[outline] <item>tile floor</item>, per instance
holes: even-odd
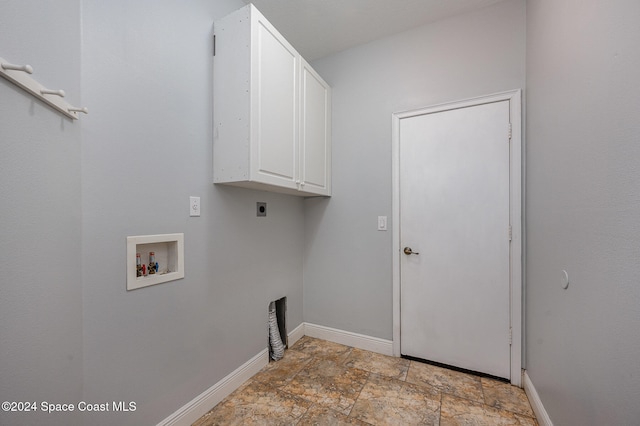
[[[196,422],[192,426],[227,425],[485,425],[537,425],[534,415],[523,390],[502,382],[466,374],[400,358],[386,356],[306,336],[286,351],[283,359],[268,365]]]

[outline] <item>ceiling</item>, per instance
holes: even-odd
[[[296,49],[306,59],[310,61],[371,41],[431,22],[497,3],[503,0],[242,0],[246,3],[253,3]]]

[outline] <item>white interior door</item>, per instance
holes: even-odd
[[[407,355],[510,379],[510,200],[509,101],[500,101],[407,117],[400,120],[399,129],[400,245],[411,249],[415,254],[400,254],[400,302],[401,354]]]

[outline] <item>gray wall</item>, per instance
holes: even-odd
[[[187,8],[181,1],[86,0],[83,4],[82,88],[84,101],[92,110],[83,122],[83,233],[84,397],[91,400],[136,400],[139,409],[132,415],[95,415],[91,424],[153,424],[163,419],[268,346],[267,313],[269,301],[288,295],[288,317],[290,330],[302,322],[303,203],[301,199],[234,188],[219,187],[212,184],[212,22],[245,4],[240,1],[190,1]],[[125,236],[132,235],[185,232],[185,279],[129,292],[125,290]],[[201,196],[202,216],[196,219],[187,216],[190,195]],[[268,202],[268,217],[259,219],[255,216],[256,201]]]
[[[0,80],[0,401],[79,401],[82,396],[82,325],[81,248],[81,128],[4,79]],[[32,77],[51,88],[65,90],[70,103],[80,104],[80,0],[70,0],[55,2],[25,2],[21,0],[5,0],[0,3],[0,56],[11,62],[32,65],[35,71]],[[35,424],[46,419],[39,412],[19,414],[0,411],[0,425]],[[48,425],[80,425],[78,417],[59,414],[45,420]]]
[[[640,422],[640,334],[638,326],[640,315],[640,130],[638,114],[640,110],[640,86],[637,80],[640,67],[640,3],[636,0],[605,2],[593,0],[568,0],[549,2],[527,1],[527,100],[528,117],[527,140],[527,218],[528,222],[527,289],[527,362],[528,372],[554,425],[631,425]],[[562,270],[569,272],[570,282],[567,291],[560,287]]]
[[[395,112],[525,87],[525,4],[522,0],[503,2],[474,12],[431,24],[346,51],[314,62],[313,66],[333,88],[333,195],[331,199],[313,199],[305,201],[304,314],[307,322],[391,340],[392,336],[392,233],[377,231],[377,215],[389,216],[388,227],[392,227],[391,170],[391,114]]]
[[[135,413],[103,413],[20,417],[0,412],[1,424],[54,424],[137,425],[158,423],[268,346],[267,311],[269,301],[287,295],[289,331],[302,322],[303,200],[294,197],[212,185],[212,22],[245,4],[239,0],[189,2],[188,8],[176,1],[6,1],[0,3],[0,56],[34,65],[36,78],[50,87],[66,89],[71,103],[89,106],[90,114],[73,123],[0,80],[1,263],[0,312],[0,399],[68,403],[87,402],[136,401]],[[185,233],[185,279],[126,292],[126,236],[176,232]],[[188,218],[188,202],[190,195],[201,196],[202,217]],[[255,202],[268,201],[268,218],[255,218]]]
[[[391,232],[376,232],[376,216],[391,215],[391,113],[525,86],[525,2],[511,0],[465,15],[425,26],[317,61],[314,66],[334,88],[333,198],[301,200],[293,197],[211,185],[211,21],[245,4],[240,0],[190,2],[188,8],[172,1],[3,1],[0,5],[0,56],[35,67],[34,77],[49,87],[66,89],[70,103],[89,106],[91,114],[73,123],[0,79],[0,375],[0,399],[60,402],[137,401],[136,413],[83,415],[0,413],[1,424],[156,424],[267,346],[267,301],[288,295],[288,330],[305,321],[391,340]],[[527,344],[527,369],[555,424],[634,424],[640,416],[640,369],[636,355],[640,353],[638,264],[640,232],[638,114],[640,90],[634,80],[639,67],[640,5],[635,1],[531,1],[527,2]],[[170,232],[185,232],[186,279],[129,292],[125,290],[125,236]],[[189,219],[186,206],[190,195],[202,197],[202,217]],[[259,220],[254,215],[256,200],[269,202],[269,217]],[[572,282],[566,291],[560,289],[560,270],[567,269]]]

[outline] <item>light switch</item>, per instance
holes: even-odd
[[[378,216],[378,228],[376,228],[380,231],[387,231],[387,216]]]
[[[200,215],[200,197],[196,197],[192,196],[190,198],[190,216],[193,217],[199,217]]]

